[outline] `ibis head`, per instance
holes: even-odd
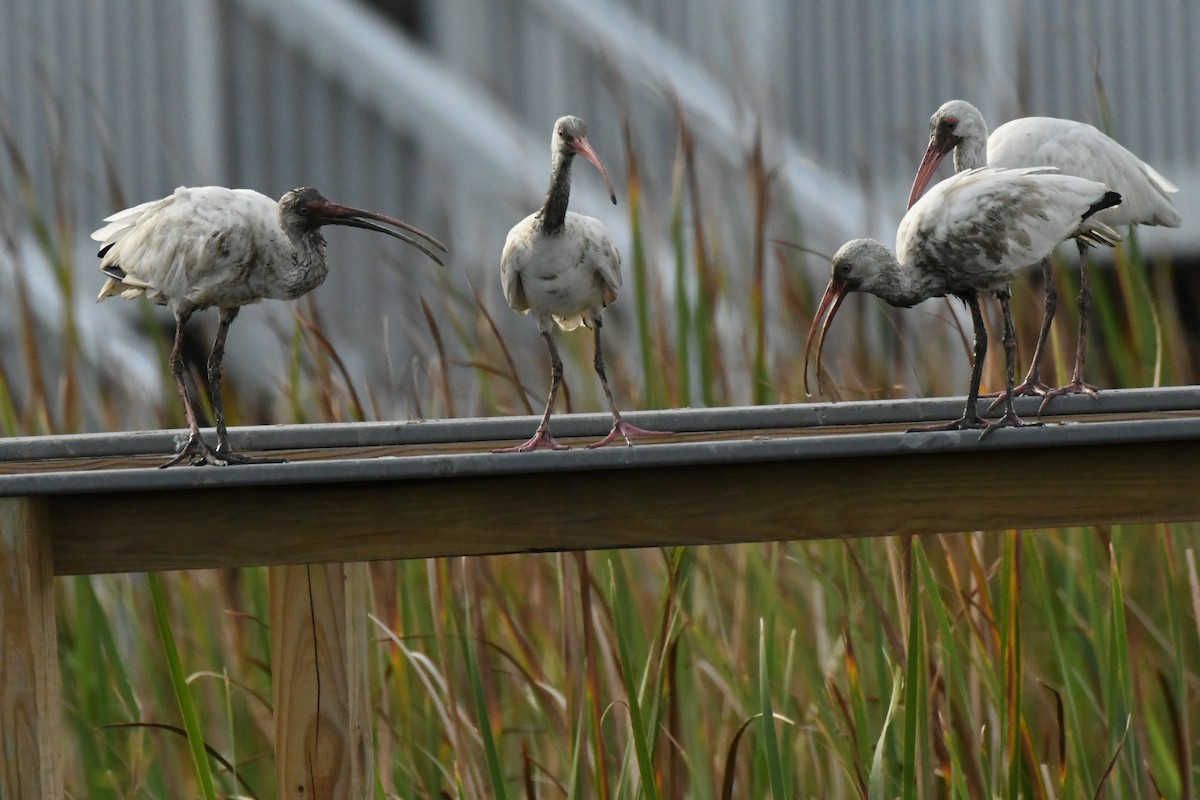
[[[552,138],[552,156],[556,163],[563,159],[580,155],[594,165],[603,178],[612,202],[616,204],[616,198],[611,181],[606,169],[588,141],[586,124],[584,120],[576,116],[567,115],[558,119],[554,126]]]
[[[438,250],[445,252],[446,248],[442,243],[420,229],[403,221],[378,213],[343,205],[327,200],[317,189],[310,187],[300,187],[287,192],[279,202],[279,219],[284,231],[309,232],[326,225],[339,225],[361,228],[386,234],[404,241],[418,248],[438,264],[443,264],[441,258],[422,242],[407,234],[412,234],[423,239]]]

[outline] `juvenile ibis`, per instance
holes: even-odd
[[[586,158],[601,173],[613,204],[617,203],[607,171],[588,141],[585,121],[576,116],[563,116],[554,123],[551,142],[552,169],[548,191],[542,207],[509,230],[501,257],[501,281],[505,299],[514,311],[533,316],[549,350],[551,361],[551,383],[544,413],[534,435],[525,443],[493,452],[528,452],[543,446],[556,450],[569,449],[549,434],[549,420],[564,370],[555,341],[556,329],[568,331],[584,326],[592,328],[594,336],[594,366],[613,415],[613,427],[607,436],[587,447],[600,447],[622,438],[630,446],[632,437],[664,434],[638,428],[622,419],[607,381],[601,345],[602,309],[615,300],[622,282],[620,255],[600,220],[567,210],[572,166],[576,154]]]
[[[112,214],[91,238],[102,243],[100,270],[108,277],[96,301],[118,294],[128,299],[143,295],[156,304],[170,306],[177,324],[169,364],[189,425],[189,439],[165,467],[180,463],[223,465],[266,461],[234,453],[229,446],[221,393],[222,363],[228,329],[241,307],[267,299],[293,300],[322,285],[328,271],[322,225],[344,225],[386,233],[413,245],[441,265],[435,250],[446,251],[443,244],[412,225],[383,215],[333,203],[312,188],[296,188],[277,201],[255,191],[211,186],[194,188],[180,187],[171,195]],[[212,307],[220,309],[219,326],[207,365],[215,418],[217,445],[214,450],[200,435],[198,418],[187,391],[182,346],[184,326],[194,312]]]
[[[806,341],[804,367],[806,392],[809,356],[816,336],[818,377],[824,338],[842,301],[850,291],[868,291],[894,306],[909,307],[928,298],[949,295],[962,299],[971,309],[975,335],[975,358],[964,414],[960,419],[935,429],[983,428],[986,436],[995,426],[1022,425],[1012,406],[1015,339],[1009,307],[1009,283],[1016,271],[1047,256],[1058,243],[1074,234],[1099,244],[1113,245],[1116,233],[1091,217],[1121,202],[1120,196],[1100,183],[1042,168],[1018,169],[983,168],[962,172],[937,184],[908,210],[897,229],[896,256],[874,239],[855,239],[842,246],[832,260],[832,277],[819,305]],[[1007,389],[1005,415],[990,424],[979,417],[976,407],[987,341],[978,295],[995,293],[1003,311]]]
[[[959,171],[985,166],[1012,168],[1051,166],[1066,174],[1095,180],[1120,193],[1123,203],[1099,213],[1096,220],[1112,227],[1134,224],[1180,227],[1182,220],[1170,197],[1178,188],[1123,146],[1093,126],[1077,121],[1047,117],[1027,117],[1006,122],[989,135],[986,123],[979,109],[964,100],[952,100],[942,105],[931,118],[929,143],[913,184],[909,200],[910,207],[923,192],[943,158],[953,150],[955,168]],[[1048,258],[1042,260],[1045,289],[1045,312],[1028,373],[1015,392],[1044,396],[1043,407],[1052,397],[1072,393],[1096,394],[1096,388],[1084,381],[1087,326],[1091,300],[1087,258],[1087,238],[1076,237],[1080,261],[1079,332],[1072,380],[1055,390],[1042,383],[1039,364],[1057,306],[1057,296]]]

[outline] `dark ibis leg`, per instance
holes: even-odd
[[[492,450],[493,453],[527,452],[532,451],[542,446],[555,450],[564,450],[570,447],[557,442],[550,434],[548,428],[550,418],[557,393],[563,377],[563,365],[560,357],[551,331],[543,329],[541,333],[549,348],[551,359],[551,383],[547,402],[544,413],[535,434],[523,444],[512,447]]]
[[[627,446],[632,446],[632,438],[637,437],[673,435],[669,432],[648,430],[636,427],[626,422],[619,413],[607,380],[603,359],[601,341],[601,320],[598,316],[593,320],[594,340],[594,368],[599,377],[613,416],[614,424],[609,434],[602,439],[587,446],[590,449],[604,446],[622,438]]]
[[[1091,296],[1088,261],[1088,244],[1081,239],[1077,239],[1080,261],[1080,289],[1078,301],[1079,317],[1079,331],[1075,364],[1070,382],[1046,393],[1039,412],[1055,397],[1068,394],[1087,394],[1093,398],[1097,398],[1097,388],[1083,380],[1087,341],[1088,319],[1090,314]]]
[[[185,462],[194,465],[212,463],[213,451],[203,440],[200,434],[198,420],[187,389],[185,374],[185,366],[182,351],[183,333],[185,325],[193,312],[189,310],[176,312],[176,330],[174,342],[169,361],[170,369],[185,411],[185,415],[189,430],[189,437],[180,450],[173,458],[159,467],[165,468]]]
[[[1031,395],[1045,397],[1052,389],[1041,380],[1040,369],[1046,343],[1057,308],[1058,295],[1049,258],[1042,259],[1042,268],[1045,291],[1044,314],[1039,334],[1028,371],[1023,381],[1011,390],[1017,396]],[[1004,402],[1004,394],[997,394],[996,398],[989,408],[991,412]]]
[[[975,346],[974,361],[968,394],[963,416],[959,419],[949,423],[911,428],[909,432],[958,430],[984,428],[988,425],[979,416],[977,408],[983,367],[987,350],[987,335],[977,292],[972,292],[962,297],[971,311],[975,335]]]
[[[229,444],[222,395],[223,359],[229,327],[238,314],[240,308],[221,308],[218,331],[208,360],[208,377],[214,412],[217,441],[216,456],[221,465],[263,463],[283,463],[282,459],[255,458],[235,453],[231,449]]]
[[[1018,417],[1013,406],[1016,351],[1016,339],[1010,306],[1010,292],[1006,289],[996,293],[1002,309],[1004,330],[1005,368],[1006,393],[1004,405],[1005,409],[1004,413],[999,419],[990,423],[980,436],[981,441],[998,427],[1015,427],[1029,425]]]

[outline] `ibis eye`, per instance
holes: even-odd
[[[301,206],[298,211],[299,214],[303,216],[307,216],[309,212],[308,206]]]

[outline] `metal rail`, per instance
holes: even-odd
[[[163,470],[123,466],[98,470],[91,460],[108,459],[119,466],[123,457],[169,455],[177,446],[183,431],[157,431],[0,439],[0,496],[341,483],[616,469],[625,469],[935,453],[1018,450],[1200,440],[1200,387],[1174,387],[1154,390],[1108,390],[1095,400],[1080,396],[1056,399],[1044,426],[999,430],[981,442],[976,432],[907,433],[906,426],[953,418],[961,412],[961,399],[945,398],[632,412],[628,417],[637,424],[680,434],[635,446],[512,455],[488,453],[489,445],[525,438],[537,424],[535,416],[382,423],[290,425],[230,429],[235,449],[261,452],[296,451],[304,459],[282,464]],[[554,417],[551,428],[562,438],[603,436],[612,421],[607,414],[566,414]],[[1036,413],[1037,398],[1020,398],[1018,411],[1030,418]],[[386,455],[355,456],[353,448],[395,448]],[[40,464],[37,471],[22,471],[22,462],[57,462]],[[322,457],[321,450],[348,450],[350,455]],[[448,446],[477,445],[474,452]],[[404,455],[414,445],[418,454]]]
[[[12,497],[45,525],[56,575],[357,561],[599,548],[663,546],[1145,522],[1200,520],[1200,387],[1104,392],[1098,402],[1082,397],[1057,399],[1044,426],[1001,430],[981,442],[977,432],[905,432],[915,423],[952,419],[961,412],[961,400],[937,399],[645,412],[629,415],[635,423],[678,433],[624,447],[513,455],[488,453],[493,446],[524,439],[537,424],[532,417],[393,423],[286,426],[236,429],[230,433],[237,449],[282,453],[291,463],[224,467],[155,469],[176,446],[177,431],[0,440],[0,496]],[[551,422],[557,437],[593,441],[607,431],[611,421],[605,414],[560,415]],[[1019,403],[1022,415],[1036,415],[1036,399]]]

